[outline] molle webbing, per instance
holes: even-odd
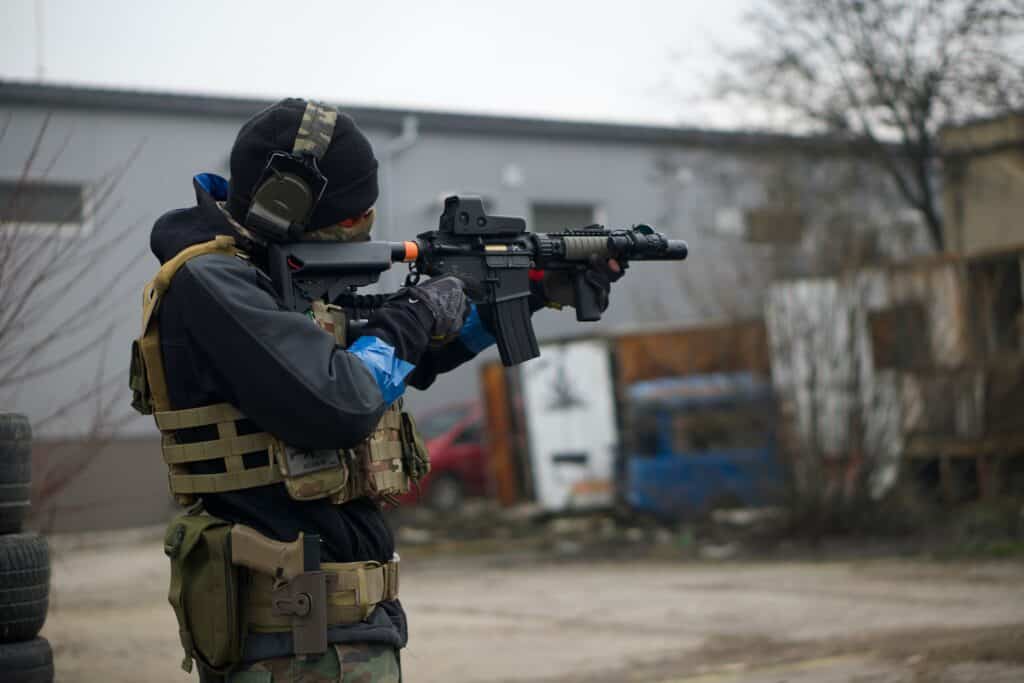
[[[367,467],[372,489],[380,495],[396,495],[408,491],[408,477],[403,464],[403,443],[401,438],[402,422],[402,413],[396,409],[391,409],[385,412],[375,432],[373,432],[363,447],[368,450]]]
[[[138,345],[142,358],[151,407],[158,427],[162,433],[162,455],[169,468],[170,491],[183,503],[190,503],[196,494],[224,492],[280,482],[283,478],[270,457],[269,448],[272,437],[266,432],[238,435],[237,422],[245,418],[237,409],[226,403],[181,410],[171,410],[156,315],[163,297],[179,269],[191,259],[206,254],[241,255],[232,237],[221,235],[210,241],[186,248],[165,263],[144,290],[142,332]],[[181,443],[176,432],[201,427],[216,427],[217,439],[193,443]],[[212,474],[190,474],[187,465],[210,460],[220,460],[225,472]],[[268,464],[245,469],[243,454],[264,453]]]
[[[163,459],[170,469],[169,479],[171,491],[177,496],[190,496],[207,493],[218,493],[273,484],[282,481],[283,477],[270,456],[271,435],[265,432],[240,435],[236,432],[238,420],[244,419],[241,413],[229,404],[223,403],[203,407],[174,411],[162,411],[155,414],[158,427],[164,432],[162,447]],[[190,443],[179,443],[174,431],[216,426],[217,439]],[[187,468],[189,464],[213,460],[222,461],[224,472],[211,474],[190,474]],[[243,456],[254,453],[265,454],[268,464],[245,468]]]
[[[154,416],[158,427],[161,431],[188,429],[216,423],[244,419],[244,417],[238,409],[228,403],[223,403],[214,405],[179,410],[156,412]]]
[[[291,495],[296,501],[326,497],[337,505],[365,495],[389,498],[409,491],[410,473],[417,480],[429,471],[428,458],[409,415],[402,412],[399,400],[385,411],[375,431],[354,450],[337,452],[339,469],[335,474],[296,473],[285,467],[290,449],[267,432],[239,433],[240,425],[252,428],[238,409],[227,403],[177,410],[171,408],[161,350],[156,312],[175,274],[189,259],[210,253],[244,257],[231,236],[217,236],[214,240],[187,248],[163,265],[154,279],[144,288],[142,333],[133,346],[131,385],[135,396],[133,403],[144,414],[153,414],[162,436],[162,456],[169,469],[169,486],[179,503],[190,505],[198,494],[221,493],[285,482]],[[311,305],[315,321],[343,347],[346,342],[347,317],[342,309],[316,301]],[[215,461],[220,465],[214,473],[194,473],[194,464]],[[309,135],[315,140],[326,121],[316,120]],[[246,468],[245,456],[262,456],[260,464]],[[331,112],[320,108],[320,114],[329,117]],[[205,432],[205,440],[196,441],[197,435]]]
[[[143,297],[142,333],[138,341],[138,345],[144,364],[144,374],[153,409],[157,411],[167,411],[171,408],[167,387],[165,371],[160,347],[159,330],[156,320],[156,314],[163,296],[177,271],[189,260],[198,256],[216,253],[233,256],[241,254],[231,236],[219,235],[213,240],[188,247],[162,265],[157,274],[144,288]]]

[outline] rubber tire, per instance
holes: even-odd
[[[0,535],[0,643],[31,640],[36,637],[45,622],[48,606],[50,575],[50,563],[49,550],[45,539],[34,533]]]
[[[28,641],[0,644],[0,667],[5,683],[51,683],[54,679],[54,670],[51,646],[45,638],[36,638]]]
[[[463,485],[458,476],[450,473],[445,473],[440,475],[430,483],[430,487],[428,491],[427,502],[429,507],[439,513],[453,513],[461,508],[465,497]]]
[[[31,430],[27,417],[17,414],[0,414],[0,534],[16,533],[20,531],[29,510],[31,493]]]

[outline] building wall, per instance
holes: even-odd
[[[158,265],[147,250],[151,224],[164,211],[193,204],[192,175],[206,170],[227,174],[227,153],[243,118],[38,109],[0,104],[0,117],[10,121],[0,145],[0,179],[17,179],[43,121],[50,116],[36,162],[37,170],[56,157],[48,180],[91,183],[131,158],[129,167],[115,188],[90,240],[124,231],[123,236],[110,245],[100,267],[84,273],[47,315],[49,325],[57,326],[102,289],[114,323],[107,338],[82,349],[85,332],[68,335],[51,353],[73,357],[58,370],[0,397],[0,403],[39,418],[48,415],[61,400],[94,383],[98,364],[105,364],[108,378],[127,370],[128,342],[137,332],[139,291]],[[488,198],[493,213],[528,216],[534,202],[591,203],[597,210],[596,218],[618,226],[647,221],[675,236],[690,240],[699,255],[702,238],[695,226],[711,209],[701,198],[711,193],[696,185],[688,189],[688,210],[674,214],[672,224],[659,223],[663,199],[652,177],[656,146],[619,143],[569,142],[423,132],[414,146],[392,160],[382,151],[398,130],[367,130],[382,162],[381,214],[374,233],[380,239],[399,239],[435,227],[443,193],[478,193]],[[684,322],[693,316],[690,307],[678,291],[672,270],[689,265],[647,264],[631,269],[629,278],[616,288],[615,302],[603,321],[588,329],[642,322],[643,301],[660,300],[659,313]],[[432,402],[464,398],[475,389],[475,367],[442,379],[432,394]],[[44,435],[61,437],[87,432],[92,409],[82,406],[41,427]],[[540,338],[579,330],[572,313],[541,312],[534,321]],[[136,435],[152,433],[150,420],[127,415],[121,432]],[[398,269],[382,280],[382,287],[398,287],[405,272]],[[502,182],[512,172],[517,182]],[[422,399],[412,391],[413,406]]]
[[[691,243],[691,257],[685,264],[637,264],[614,290],[611,307],[600,323],[578,324],[572,312],[540,311],[533,319],[539,339],[594,333],[648,322],[693,324],[712,316],[748,318],[760,315],[759,274],[746,270],[760,255],[716,231],[723,209],[752,209],[765,201],[765,163],[777,151],[791,157],[800,145],[772,143],[756,136],[695,133],[691,136],[609,127],[615,134],[559,134],[570,126],[553,122],[492,121],[485,126],[438,124],[439,115],[421,113],[418,137],[411,145],[391,145],[402,134],[402,112],[379,113],[365,128],[382,163],[377,239],[401,239],[435,227],[445,193],[482,194],[493,214],[528,217],[536,203],[593,205],[595,221],[618,227],[644,222]],[[48,285],[60,293],[42,314],[39,330],[63,330],[59,342],[29,363],[37,370],[56,363],[57,369],[0,391],[0,409],[28,413],[41,438],[67,440],[88,434],[99,422],[118,439],[131,439],[142,473],[129,476],[121,467],[126,449],[106,448],[88,463],[89,474],[67,484],[60,500],[64,511],[95,505],[97,487],[107,487],[113,497],[150,496],[148,514],[117,514],[117,521],[164,516],[167,499],[152,420],[131,413],[127,385],[128,345],[139,329],[139,292],[158,266],[147,248],[152,222],[165,211],[194,204],[191,176],[204,170],[227,174],[228,152],[239,127],[250,113],[217,101],[205,110],[189,98],[155,97],[170,104],[166,111],[151,103],[134,108],[91,107],[73,92],[47,94],[43,104],[5,97],[0,91],[0,180],[17,179],[34,153],[32,177],[91,184],[125,166],[85,245],[101,245],[99,260],[80,274]],[[493,348],[474,362],[440,378],[428,395],[431,406],[476,396],[479,366],[497,357]],[[730,290],[728,311],[694,304],[693,292]],[[398,287],[405,272],[398,268],[382,278],[381,289]],[[426,405],[427,395],[410,389],[406,400],[414,411]],[[101,516],[67,518],[70,526],[101,525]],[[46,468],[72,457],[56,455]]]
[[[39,330],[60,329],[67,320],[78,320],[44,356],[32,359],[38,369],[61,359],[57,369],[0,392],[0,410],[28,413],[40,439],[75,439],[91,432],[99,406],[110,407],[103,425],[129,446],[103,449],[90,459],[83,475],[69,482],[52,502],[58,514],[46,522],[58,529],[140,523],[162,517],[168,509],[163,466],[156,456],[156,433],[151,420],[131,413],[127,385],[128,346],[139,330],[139,293],[158,265],[148,250],[150,226],[164,211],[194,204],[191,176],[204,170],[227,174],[228,152],[244,117],[104,111],[72,108],[7,105],[0,100],[0,121],[8,125],[0,143],[0,180],[19,179],[37,138],[41,141],[29,177],[57,182],[92,183],[128,164],[96,219],[84,250],[112,237],[96,267],[87,269],[72,281],[57,283],[61,294],[43,315]],[[380,217],[374,234],[381,239],[399,239],[435,227],[443,194],[457,192],[483,194],[496,214],[529,216],[534,202],[593,203],[597,218],[617,227],[647,221],[677,237],[689,239],[699,255],[701,238],[695,227],[697,217],[712,211],[701,199],[706,194],[698,184],[688,188],[687,211],[674,213],[672,223],[658,223],[664,212],[662,191],[653,179],[654,159],[660,148],[652,145],[487,136],[423,131],[414,145],[392,159],[386,152],[388,141],[399,134],[398,127],[366,129],[381,160]],[[659,298],[658,312],[680,321],[692,320],[692,310],[680,294],[672,270],[686,265],[652,264],[633,268],[625,282],[617,286],[612,307],[602,322],[588,325],[587,331],[642,322],[643,303]],[[476,362],[442,377],[429,393],[432,406],[476,395],[478,364],[496,355],[493,349]],[[582,331],[571,312],[542,311],[534,319],[540,339]],[[37,467],[37,479],[82,456],[68,448],[57,450]],[[425,403],[426,395],[411,389],[407,400],[414,410]],[[381,287],[398,287],[405,271],[386,276]],[[74,313],[89,310],[84,322]]]
[[[1024,130],[1024,115],[1019,114],[992,121],[984,122],[946,131],[942,137],[943,152],[948,156],[945,161],[946,177],[945,191],[946,241],[950,250],[970,256],[985,252],[1024,245]]]
[[[894,267],[861,269],[830,277],[779,283],[771,287],[766,314],[774,384],[794,438],[789,448],[800,493],[807,496],[834,494],[858,483],[857,475],[868,468],[868,492],[878,496],[896,482],[902,459],[914,458],[1014,456],[1024,451],[1019,408],[1024,397],[1024,344],[1019,337],[1022,304],[1020,292],[1008,291],[1020,285],[1021,252],[1010,251],[976,260],[943,256]],[[994,280],[1002,284],[998,297],[983,294]],[[983,330],[990,328],[995,332],[987,342]]]

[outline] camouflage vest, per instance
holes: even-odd
[[[199,494],[228,492],[284,482],[290,496],[298,501],[328,498],[337,505],[362,496],[391,499],[408,491],[411,484],[429,472],[429,458],[411,416],[402,410],[400,399],[389,407],[370,436],[355,448],[313,451],[295,448],[266,432],[238,434],[238,425],[246,417],[231,404],[224,403],[179,410],[171,409],[162,357],[156,313],[175,273],[191,258],[212,253],[247,258],[230,236],[217,236],[214,240],[187,248],[163,265],[153,280],[144,287],[142,333],[132,344],[130,383],[133,394],[132,406],[141,414],[152,414],[162,434],[161,454],[169,469],[170,490],[180,504],[190,505]],[[344,347],[347,318],[343,309],[316,301],[311,312],[316,323]],[[216,427],[217,439],[188,443],[178,432],[199,427]],[[213,474],[192,474],[189,465],[206,461],[220,461],[224,471]],[[246,468],[242,456],[254,453],[267,453],[267,465]]]

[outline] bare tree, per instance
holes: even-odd
[[[717,94],[771,109],[791,128],[847,138],[880,163],[909,207],[919,213],[937,250],[944,247],[937,183],[938,159],[937,136],[941,127],[1013,110],[1024,105],[1024,0],[766,0],[747,15],[747,22],[756,36],[750,46],[729,53],[729,65],[717,82]]]
[[[661,195],[659,221],[664,225],[689,224],[698,232],[700,259],[674,272],[678,285],[702,320],[732,321],[762,317],[769,287],[777,281],[801,277],[828,276],[846,270],[893,261],[901,261],[930,252],[925,229],[907,221],[900,201],[876,164],[855,155],[837,155],[780,148],[723,159],[710,154],[680,158],[664,155],[655,160],[652,178]],[[691,164],[701,168],[700,182],[680,183],[676,177]],[[720,225],[725,212],[737,223],[731,227]]]
[[[74,185],[60,196],[47,195],[46,188],[69,187],[51,179],[72,140],[71,131],[55,139],[50,116],[46,116],[36,131],[17,178],[6,183],[0,203],[0,410],[17,410],[19,396],[38,380],[67,371],[73,364],[83,361],[93,364],[91,380],[55,398],[47,415],[33,415],[33,429],[40,432],[73,416],[85,420],[80,440],[70,450],[65,447],[58,461],[49,462],[58,445],[37,444],[34,452],[35,470],[33,493],[37,513],[100,455],[119,424],[128,417],[122,391],[112,391],[125,385],[127,371],[111,372],[108,356],[113,333],[124,312],[118,310],[119,294],[124,292],[123,273],[143,255],[141,251],[126,260],[114,249],[137,225],[118,225],[113,218],[119,207],[114,192],[142,145],[125,160],[78,189]],[[0,150],[4,145],[11,124],[11,116],[0,123]],[[87,276],[98,285],[87,289],[80,286]]]

